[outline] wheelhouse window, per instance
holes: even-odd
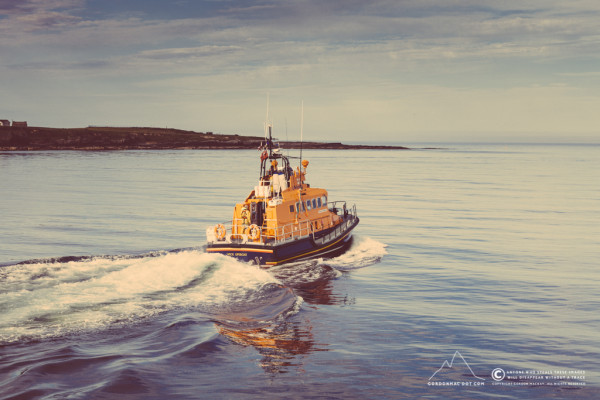
[[[317,208],[317,203],[316,199],[312,199],[312,208],[315,209]]]
[[[318,208],[322,207],[322,199],[320,196],[317,200],[317,206]]]
[[[306,201],[306,206],[307,210],[311,210],[311,201],[309,200]]]
[[[294,213],[295,209],[294,205],[293,204],[289,206],[289,209],[291,213]]]

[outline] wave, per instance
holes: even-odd
[[[267,270],[221,255],[204,253],[202,248],[155,252],[142,255],[85,257],[67,257],[31,261],[0,267],[0,343],[13,343],[18,341],[61,336],[131,324],[176,309],[190,309],[202,312],[206,317],[232,329],[252,329],[273,323],[278,324],[299,311],[304,296],[310,303],[328,304],[336,302],[335,294],[331,292],[330,282],[341,275],[341,271],[364,267],[379,261],[386,253],[384,244],[367,237],[355,237],[352,246],[343,255],[327,260],[319,259],[274,267]]]
[[[319,260],[319,264],[327,265],[341,271],[345,271],[355,269],[362,268],[379,262],[387,253],[386,249],[387,245],[368,237],[354,235],[351,247],[343,254],[334,258],[325,260],[321,259]]]
[[[138,257],[96,257],[64,262],[42,262],[12,265],[0,268],[0,311],[4,317],[0,320],[0,343],[9,343],[25,339],[42,338],[100,329],[117,324],[127,324],[177,308],[193,308],[208,313],[222,313],[239,305],[253,304],[276,292],[283,292],[279,296],[288,299],[280,303],[293,303],[297,300],[273,275],[264,270],[221,255],[207,254],[197,250]],[[279,309],[271,308],[262,312],[261,318],[269,318],[268,312],[277,313]]]

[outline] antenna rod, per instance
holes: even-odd
[[[285,122],[286,139],[286,143],[287,142],[289,141],[288,132],[287,119],[286,117]],[[287,150],[287,154],[289,157],[289,147]]]
[[[302,157],[303,139],[303,102],[302,100],[301,107],[301,138],[300,157],[300,164],[302,161]]]
[[[267,133],[269,122],[269,98],[270,94],[268,92],[267,95],[267,105],[266,109],[265,126],[265,141],[267,138]]]
[[[272,153],[273,144],[272,139],[272,128],[270,124],[268,127],[268,132],[269,134],[267,144],[269,151],[269,157],[271,157]]]

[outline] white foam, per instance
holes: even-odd
[[[364,237],[355,235],[351,246],[346,252],[339,256],[325,261],[320,260],[320,262],[338,269],[345,270],[364,267],[379,262],[383,256],[388,253],[385,248],[388,246],[369,237]]]
[[[158,256],[134,258],[98,258],[62,263],[44,263],[8,266],[0,269],[0,342],[11,342],[26,337],[43,337],[60,335],[77,331],[102,328],[110,324],[135,320],[178,307],[205,307],[227,303],[233,298],[243,298],[245,292],[258,290],[265,285],[279,282],[270,274],[259,268],[220,255],[208,254],[198,251],[185,251],[177,253],[166,253]]]

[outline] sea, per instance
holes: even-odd
[[[234,203],[243,201],[258,181],[260,152],[252,150],[74,151],[0,152],[0,399],[525,399],[600,399],[600,145],[491,144],[429,144],[406,150],[304,150],[302,157],[310,161],[306,177],[311,186],[327,188],[330,201],[343,200],[355,205],[360,219],[351,248],[341,256],[264,268],[205,252],[206,229],[231,218]]]

